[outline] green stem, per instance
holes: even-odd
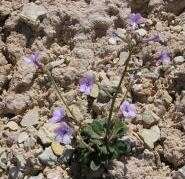
[[[50,79],[54,87],[54,88],[56,91],[59,98],[65,106],[67,110],[68,110],[71,115],[73,120],[76,120],[74,121],[80,128],[81,124],[82,123],[79,123],[72,111],[69,107],[64,97],[61,95],[60,90],[55,81],[50,71],[46,68],[46,70],[45,68],[46,73]],[[82,137],[79,131],[75,131],[77,132],[77,136],[78,136],[77,138],[79,141],[80,142],[86,146],[92,153],[94,150],[93,148],[83,141]]]
[[[117,87],[116,91],[113,96],[111,105],[109,114],[107,122],[106,133],[106,138],[105,138],[108,144],[109,141],[109,138],[111,126],[111,123],[113,112],[114,107],[118,93],[119,93],[123,80],[127,72],[127,67],[128,69],[129,62],[131,58],[132,52],[131,48],[129,46],[129,56],[125,62],[124,65],[124,70],[123,70],[121,78]]]
[[[55,81],[50,71],[46,68],[47,69],[45,69],[47,74],[51,81],[53,85],[56,90],[57,94],[59,98],[65,106],[68,111],[72,117],[74,120],[75,118],[75,123],[79,124],[79,123],[72,111],[69,107],[65,99],[61,94],[60,90]]]

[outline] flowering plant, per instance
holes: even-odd
[[[54,131],[55,135],[55,139],[60,143],[64,145],[72,145],[74,149],[73,153],[72,158],[80,164],[81,168],[87,168],[94,171],[106,166],[110,160],[118,158],[130,152],[130,146],[123,140],[123,136],[127,133],[127,127],[125,123],[126,119],[136,117],[136,110],[135,105],[125,100],[120,105],[120,109],[117,110],[121,112],[122,116],[125,120],[121,120],[118,116],[114,115],[116,99],[121,87],[123,81],[126,75],[130,60],[133,54],[138,47],[137,40],[132,41],[132,37],[128,36],[125,41],[128,45],[127,48],[129,55],[125,62],[124,61],[123,70],[119,83],[114,93],[110,94],[105,91],[111,98],[111,103],[108,116],[100,118],[94,119],[92,123],[85,124],[78,121],[78,116],[76,116],[70,108],[66,100],[61,93],[60,89],[56,83],[54,78],[50,70],[41,63],[38,53],[33,53],[30,57],[26,57],[25,59],[27,63],[31,63],[38,69],[43,71],[43,73],[47,74],[53,86],[57,93],[58,97],[62,101],[63,106],[55,109],[49,122],[57,124],[58,126]],[[94,75],[87,73],[79,81],[79,88],[80,92],[86,95],[91,98],[95,98],[91,95],[95,86],[99,86],[96,82]],[[141,22],[141,18],[140,14],[132,14],[130,18],[131,24],[135,29]]]

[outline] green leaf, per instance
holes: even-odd
[[[100,167],[100,165],[96,165],[93,160],[92,162],[91,160],[90,167],[93,171],[97,171]]]
[[[118,157],[122,155],[127,153],[128,149],[127,151],[128,148],[127,145],[124,141],[118,140],[115,142],[115,150],[117,151]]]
[[[98,147],[101,153],[108,155],[106,154],[108,154],[107,147],[104,145]]]
[[[91,138],[93,138],[98,139],[102,137],[98,135],[89,124],[87,127],[86,125],[86,127],[82,129],[82,133],[84,133],[85,137],[87,135]]]
[[[94,143],[94,145],[99,146],[103,144],[102,140],[96,139],[91,139],[92,146]]]
[[[120,137],[124,135],[127,131],[127,126],[120,120],[116,120],[114,125],[113,128],[113,133],[112,134],[117,137]]]
[[[96,119],[98,120],[94,120],[92,124],[91,123],[92,128],[94,131],[95,132],[100,135],[103,135],[105,132],[105,121],[103,120]]]

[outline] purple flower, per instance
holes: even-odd
[[[55,110],[52,115],[52,117],[49,121],[49,122],[56,123],[60,122],[64,119],[65,115],[65,112],[63,108],[59,108],[55,109]]]
[[[136,27],[137,29],[140,23],[141,24],[143,20],[143,19],[140,13],[134,13],[130,14],[128,23],[129,23],[135,31]]]
[[[171,63],[171,60],[170,53],[165,51],[162,51],[159,56],[158,59],[157,63],[156,64],[156,65],[160,65],[161,64],[166,65]]]
[[[56,136],[56,139],[57,141],[66,145],[70,144],[72,139],[73,131],[71,127],[65,122],[61,122],[59,127],[57,129],[56,128],[54,132]]]
[[[40,61],[40,57],[39,53],[32,53],[29,57],[25,57],[24,59],[27,64],[33,64],[38,68],[42,68],[42,65]]]
[[[134,104],[130,104],[128,101],[124,101],[121,105],[120,108],[122,115],[126,118],[132,118],[136,117],[136,112],[135,105]]]
[[[79,84],[80,82],[80,91],[87,95],[90,95],[94,82],[94,76],[91,74],[87,74],[85,75],[81,78]]]

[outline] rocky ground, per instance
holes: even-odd
[[[110,103],[110,99],[105,92],[100,90],[98,98],[94,102],[91,114],[87,110],[87,101],[84,95],[80,94],[78,88],[79,78],[88,71],[92,71],[100,83],[107,87],[109,91],[113,90],[119,81],[124,62],[129,53],[124,50],[126,43],[121,40],[125,38],[128,15],[133,12],[139,12],[144,18],[144,22],[136,32],[140,37],[147,39],[158,33],[161,41],[144,43],[138,53],[132,57],[130,69],[139,69],[130,72],[122,87],[122,92],[118,97],[117,108],[130,81],[131,81],[127,97],[131,98],[137,107],[137,117],[128,123],[129,128],[138,135],[129,134],[133,141],[140,147],[136,155],[113,161],[109,171],[115,179],[181,179],[185,178],[185,52],[185,0],[52,0],[0,0],[0,7],[0,175],[2,179],[55,179],[70,178],[70,170],[65,165],[61,164],[61,160],[65,160],[65,151],[70,151],[70,146],[66,147],[54,141],[52,133],[54,126],[49,124],[48,120],[51,116],[53,110],[61,104],[47,76],[38,72],[34,65],[28,65],[23,58],[35,50],[41,54],[43,64],[51,65],[52,73],[72,109],[78,116],[78,120],[88,119],[106,113]],[[156,53],[167,49],[171,55],[171,62],[167,67],[155,66]],[[112,36],[113,32],[117,33],[122,39]]]

